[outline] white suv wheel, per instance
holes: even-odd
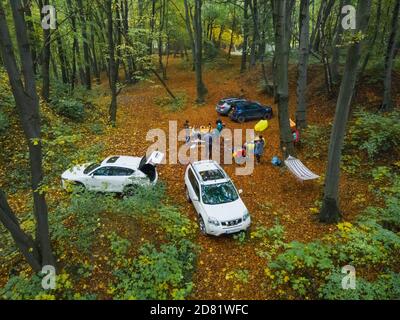
[[[206,227],[203,219],[200,215],[198,218],[198,221],[200,230],[203,235],[207,235]]]
[[[185,188],[186,194],[186,198],[189,203],[191,203],[192,202],[190,198],[189,192],[187,187]]]

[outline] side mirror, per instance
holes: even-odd
[[[192,200],[193,201],[198,202],[199,200],[200,199],[196,196],[194,196]]]
[[[240,189],[238,190],[239,194],[242,194],[244,192],[242,191],[244,190]]]

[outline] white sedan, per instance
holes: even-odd
[[[127,194],[132,193],[137,186],[147,186],[156,184],[158,180],[158,175],[156,166],[161,163],[164,157],[163,153],[157,151],[152,153],[149,157],[113,156],[107,158],[100,163],[90,163],[76,166],[64,172],[61,177],[63,188],[67,190],[70,185],[77,185],[91,191],[123,193]]]

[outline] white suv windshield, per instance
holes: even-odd
[[[202,186],[202,199],[204,204],[215,205],[227,203],[235,201],[238,199],[238,195],[232,183],[233,182],[227,182],[223,183],[210,185],[206,185]]]

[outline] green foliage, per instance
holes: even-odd
[[[123,268],[120,268],[114,272],[117,282],[116,287],[116,299],[138,299],[142,300],[147,299],[183,299],[191,292],[193,285],[189,278],[191,274],[195,257],[193,251],[195,246],[189,241],[183,239],[174,244],[162,244],[158,250],[153,244],[148,243],[144,244],[140,249],[139,257],[129,264],[129,260],[123,262]]]
[[[400,249],[400,181],[396,175],[385,181],[393,181],[393,185],[382,187],[378,192],[386,204],[382,207],[369,207],[355,225],[347,222],[338,223],[336,233],[327,235],[323,239],[307,243],[293,242],[281,245],[282,252],[277,255],[268,254],[265,256],[272,259],[265,270],[265,274],[269,280],[272,280],[271,286],[282,295],[286,292],[289,297],[336,299],[391,299],[399,295],[399,275],[395,274],[399,260],[398,253]],[[350,265],[356,268],[357,276],[356,290],[343,290],[341,284],[344,275],[339,272],[344,265]],[[374,176],[380,180],[388,174],[387,167],[381,167],[374,172]],[[261,239],[266,238],[267,230],[260,229],[256,231],[254,236]],[[364,274],[368,274],[368,281],[362,278]],[[376,279],[371,282],[371,276],[375,275]],[[272,251],[267,245],[267,251]]]
[[[246,232],[243,231],[239,233],[233,235],[233,238],[241,245],[245,244],[247,240],[247,237]]]
[[[110,241],[111,245],[111,251],[118,257],[120,257],[126,255],[128,251],[131,244],[131,242],[130,241],[119,236],[118,236],[116,232],[112,232],[108,237]]]
[[[76,121],[82,121],[85,115],[85,109],[84,104],[80,101],[68,98],[63,99],[61,98],[62,99],[53,100],[53,104],[56,110],[59,114]]]
[[[396,273],[392,273],[380,275],[376,280],[370,282],[360,277],[356,277],[356,288],[354,289],[342,290],[342,280],[344,275],[338,270],[336,270],[326,278],[326,282],[319,290],[319,297],[323,299],[334,300],[392,300],[400,298],[400,274]]]
[[[184,109],[186,105],[187,99],[186,93],[179,93],[176,95],[176,99],[173,99],[173,98],[169,96],[157,97],[155,98],[155,102],[157,105],[170,111],[176,112]]]
[[[400,120],[399,122],[400,112],[394,112],[387,114],[364,112],[366,111],[359,111],[355,113],[355,119],[349,131],[346,147],[357,151],[362,150],[366,152],[369,158],[371,159],[380,157],[394,150],[400,145]]]
[[[310,125],[302,132],[302,140],[303,144],[307,147],[307,158],[319,158],[322,154],[326,154],[328,146],[330,134],[330,126],[322,126]]]
[[[55,80],[51,87],[51,104],[54,108],[57,113],[70,119],[76,121],[83,121],[85,116],[85,103],[84,99],[85,95],[79,88],[75,92],[71,92],[70,87],[67,85]]]
[[[6,114],[4,114],[0,109],[0,134],[2,133],[8,128],[9,124],[8,118]]]
[[[34,274],[30,275],[23,272],[16,276],[12,276],[4,287],[0,289],[0,298],[12,300],[50,300],[63,299],[86,300],[91,300],[96,299],[96,296],[92,294],[87,294],[83,295],[79,293],[75,293],[73,289],[73,284],[69,275],[65,273],[58,274],[56,278],[56,289],[52,290],[44,290],[42,287],[42,276]]]
[[[277,219],[275,225],[269,229],[262,226],[258,226],[255,231],[251,232],[250,238],[259,242],[256,248],[256,253],[261,257],[269,259],[276,255],[278,251],[284,244],[283,239],[284,241],[284,229]]]
[[[226,280],[230,280],[236,282],[244,283],[248,283],[249,281],[249,271],[244,269],[235,269],[235,270],[228,272],[225,277]]]
[[[387,228],[393,231],[398,232],[400,231],[400,180],[397,174],[393,178],[393,184],[389,187],[383,187],[380,192],[381,197],[383,197],[385,204],[384,208],[378,207],[371,207],[367,208],[365,214],[361,219],[373,219]]]

